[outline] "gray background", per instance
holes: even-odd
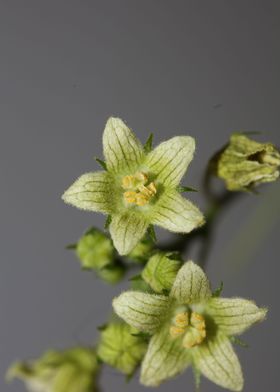
[[[263,130],[260,140],[270,140],[279,144],[280,59],[279,54],[279,1],[262,0],[162,1],[156,0],[126,1],[64,0],[32,1],[0,0],[0,93],[1,249],[0,304],[1,313],[0,342],[1,391],[24,391],[22,384],[16,381],[7,387],[4,382],[4,372],[14,359],[37,357],[49,347],[63,348],[79,343],[92,342],[97,337],[96,326],[102,324],[110,313],[112,296],[120,292],[124,286],[109,287],[89,273],[81,271],[72,253],[64,249],[65,245],[76,240],[89,225],[103,226],[103,217],[71,208],[63,204],[59,196],[79,174],[98,168],[92,157],[102,155],[101,136],[107,116],[115,115],[125,119],[143,141],[153,130],[157,142],[178,134],[190,134],[197,139],[197,152],[184,183],[199,188],[202,172],[211,154],[224,143],[232,130]],[[279,187],[279,183],[263,188],[261,196],[245,196],[222,217],[210,257],[208,270],[214,286],[224,279],[226,296],[245,296],[270,307],[268,320],[247,333],[245,338],[250,345],[250,349],[238,349],[246,378],[245,391],[275,391],[279,382],[278,360],[279,356],[279,303]],[[107,368],[101,380],[105,391],[145,391],[136,379],[127,385],[121,376]],[[162,386],[160,391],[192,391],[192,377],[189,371],[176,380]],[[203,380],[203,391],[219,391],[218,387]],[[201,195],[191,194],[191,198],[203,208],[204,202]]]

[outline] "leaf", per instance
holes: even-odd
[[[223,287],[224,286],[222,281],[221,280],[219,287],[212,293],[212,297],[220,297],[221,293],[222,293]]]
[[[96,157],[95,158],[96,162],[106,171],[107,171],[107,167],[106,162]]]
[[[153,133],[151,133],[148,138],[145,144],[144,145],[144,149],[145,153],[149,153],[152,149],[153,139],[154,136]]]

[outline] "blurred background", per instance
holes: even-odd
[[[104,218],[99,215],[80,211],[65,205],[60,198],[64,190],[82,173],[97,169],[93,156],[102,157],[101,137],[106,120],[111,115],[122,117],[143,141],[154,131],[156,143],[175,135],[189,134],[196,138],[197,151],[183,184],[200,189],[202,174],[211,155],[227,141],[232,131],[240,130],[261,131],[258,140],[279,143],[280,59],[279,43],[280,29],[279,20],[280,2],[268,0],[204,0],[199,1],[71,0],[0,0],[0,135],[1,206],[0,343],[1,392],[21,392],[25,389],[19,381],[5,385],[4,373],[13,360],[38,357],[48,348],[64,348],[80,343],[93,343],[98,336],[97,326],[103,324],[110,312],[112,297],[127,287],[127,283],[112,287],[95,278],[92,273],[82,271],[72,252],[65,250],[65,246],[76,241],[84,230],[93,225],[103,228]],[[250,330],[244,337],[251,348],[237,348],[245,374],[245,391],[277,390],[279,374],[279,244],[280,182],[262,188],[259,196],[245,195],[222,216],[208,261],[208,272],[214,287],[224,280],[224,295],[251,298],[270,309],[267,322]],[[115,371],[107,367],[102,378],[103,392],[124,391],[145,392],[136,379],[128,383]],[[164,384],[160,392],[192,390],[192,373],[188,371],[174,381]],[[202,391],[219,391],[218,387],[203,379]],[[204,209],[203,195],[193,193],[188,196]]]

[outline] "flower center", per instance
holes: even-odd
[[[126,202],[130,204],[134,204],[138,206],[144,206],[149,203],[152,197],[154,197],[157,192],[156,186],[155,186],[154,182],[149,182],[148,176],[142,172],[138,172],[133,175],[128,175],[122,178],[122,187],[125,191],[123,195]]]
[[[191,312],[191,315],[187,312],[181,312],[183,313],[178,313],[175,317],[173,321],[173,325],[171,326],[169,331],[171,336],[175,338],[183,335],[183,346],[188,349],[193,347],[202,343],[206,336],[206,329],[205,320],[203,316],[195,312]]]

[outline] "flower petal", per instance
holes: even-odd
[[[137,244],[141,240],[145,233],[149,224],[141,215],[136,214],[131,211],[126,212],[126,213],[118,215],[113,215],[111,223],[109,227],[110,233],[115,247],[120,255],[125,255],[129,253]]]
[[[186,171],[190,162],[192,160],[195,148],[195,140],[189,136],[179,136],[162,143],[151,152],[147,157],[145,163],[149,168],[157,177],[160,182],[167,186],[174,187],[179,184],[181,179]]]
[[[128,291],[123,293],[118,297],[113,300],[113,307],[118,316],[125,320],[130,325],[141,331],[152,333],[158,330],[158,329],[167,316],[170,304],[170,300],[167,296],[143,293],[144,292]]]
[[[114,209],[114,203],[111,196],[112,192],[112,180],[110,174],[103,172],[95,172],[91,173],[87,173],[78,178],[65,192],[62,197],[65,202],[74,206],[81,209],[99,212],[107,213],[111,213]]]
[[[202,374],[213,382],[223,387],[233,391],[241,391],[244,383],[241,367],[237,355],[236,355],[228,338],[222,334],[218,334],[211,339],[205,341],[207,342],[193,349],[192,349],[195,366],[199,369]]]
[[[207,313],[212,316],[219,329],[227,335],[233,335],[240,334],[257,322],[263,321],[266,315],[267,310],[263,308],[259,308],[254,302],[249,300],[238,298],[212,298],[207,305]]]
[[[176,298],[180,302],[189,304],[197,302],[203,301],[211,297],[211,291],[210,284],[207,277],[201,268],[196,264],[191,261],[186,262],[178,272],[170,294],[172,298]]]
[[[109,172],[117,173],[130,171],[132,175],[137,166],[141,163],[144,154],[142,146],[140,142],[121,119],[110,117],[106,124],[103,136],[103,147],[107,168]]]
[[[149,344],[148,350],[142,363],[140,382],[147,386],[157,386],[164,381],[180,373],[188,367],[190,357],[187,350],[182,346],[182,340],[171,338],[168,328],[163,328],[152,337]]]
[[[160,226],[170,231],[174,232],[183,233],[187,233],[191,231],[195,228],[201,226],[204,222],[204,218],[202,214],[198,208],[188,200],[183,198],[177,191],[174,190],[166,192],[162,195],[152,211],[151,220],[153,224]]]

